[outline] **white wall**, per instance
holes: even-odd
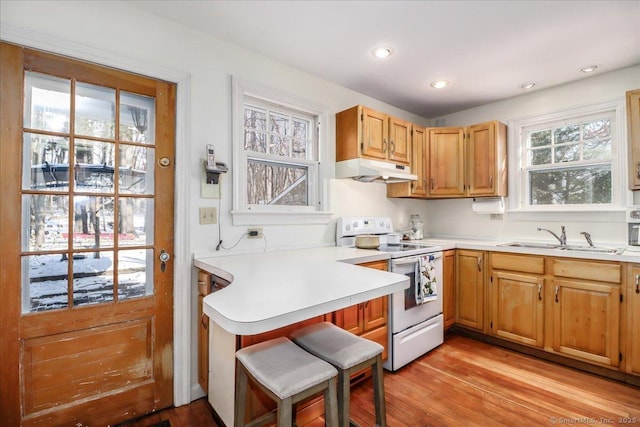
[[[233,243],[246,231],[246,226],[234,227],[229,212],[231,208],[231,176],[222,177],[221,201],[200,198],[201,161],[207,143],[215,144],[217,159],[231,163],[231,76],[266,85],[326,106],[331,118],[326,142],[327,161],[332,163],[335,156],[335,113],[357,104],[363,104],[425,126],[427,120],[363,95],[270,60],[264,57],[154,16],[122,2],[4,1],[0,4],[0,22],[3,33],[20,33],[20,39],[47,40],[46,45],[58,52],[79,52],[76,56],[82,58],[88,47],[92,50],[91,59],[100,63],[101,54],[111,62],[115,54],[120,63],[142,64],[148,69],[176,71],[188,74],[190,82],[187,110],[189,149],[184,154],[189,166],[184,169],[188,183],[187,203],[177,209],[187,209],[190,226],[188,234],[189,253],[213,252],[219,238],[217,225],[198,225],[198,207],[220,206],[222,234],[226,245]],[[425,214],[425,201],[387,200],[384,185],[359,183],[348,180],[330,180],[328,187],[329,208],[336,216],[351,215],[368,215],[389,216],[398,224],[406,223],[410,213]],[[328,226],[263,226],[270,248],[277,248],[332,243],[335,237],[335,220]],[[188,286],[192,289],[192,329],[191,383],[196,397],[197,393],[195,338],[197,322],[195,277],[175,284],[176,288]],[[263,249],[264,241],[244,239],[237,250]],[[177,255],[186,248],[176,248]],[[58,41],[62,48],[55,48]],[[185,150],[178,146],[178,153]]]
[[[495,239],[546,239],[552,237],[536,231],[537,226],[549,228],[559,231],[561,223],[567,226],[567,235],[569,240],[583,241],[583,237],[579,235],[580,231],[590,231],[595,243],[606,243],[625,244],[627,237],[627,227],[622,213],[612,214],[585,213],[581,214],[567,213],[529,215],[509,213],[493,218],[488,215],[479,215],[471,212],[471,199],[433,200],[427,202],[426,231],[433,235],[480,237]],[[640,65],[585,78],[570,84],[532,92],[527,94],[441,117],[438,123],[444,126],[464,126],[491,120],[498,120],[507,123],[512,120],[538,114],[544,114],[617,99],[624,99],[626,91],[640,88]],[[626,123],[622,123],[623,127],[621,135],[626,135]],[[625,196],[632,203],[631,192],[627,191]],[[509,151],[517,141],[509,140]],[[510,189],[512,195],[514,190]]]

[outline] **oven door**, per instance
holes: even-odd
[[[434,300],[423,304],[416,304],[416,293],[422,286],[422,278],[420,260],[424,255],[419,256],[403,257],[391,260],[391,271],[400,274],[404,274],[409,278],[410,284],[408,288],[403,291],[397,292],[391,295],[390,311],[391,327],[393,333],[397,333],[442,313],[442,301],[440,296]],[[442,260],[439,252],[436,259],[436,273],[438,286],[442,286],[442,270],[441,266]],[[441,291],[437,294],[441,295]]]

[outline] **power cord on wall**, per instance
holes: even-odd
[[[241,241],[244,238],[250,236],[257,236],[258,231],[253,231],[242,234],[240,237],[231,247],[227,247],[223,246],[223,240],[221,236],[220,212],[220,203],[217,212],[218,233],[219,241],[215,250],[218,251],[221,249],[228,250],[234,249]],[[267,237],[263,232],[262,237],[265,243],[265,252],[267,249]]]

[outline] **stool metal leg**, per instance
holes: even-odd
[[[244,427],[245,423],[246,404],[248,379],[247,375],[244,370],[241,366],[236,366],[236,379],[235,402],[235,414],[234,427]]]
[[[381,353],[376,358],[374,365],[372,367],[372,378],[373,382],[376,420],[376,426],[382,427],[386,427],[386,413],[385,398],[383,374],[383,363]]]
[[[336,378],[332,378],[329,382],[328,386],[324,393],[325,421],[325,425],[330,427],[334,427],[338,426],[338,417],[337,393],[337,389]]]

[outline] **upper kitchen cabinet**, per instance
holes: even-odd
[[[405,165],[410,165],[411,145],[411,123],[359,105],[336,114],[336,161],[348,160],[362,157],[376,160],[380,160]]]
[[[632,91],[628,91],[626,94],[627,114],[629,162],[629,186],[631,190],[640,190],[640,88]]]
[[[430,128],[428,134],[429,140],[428,197],[434,198],[476,197],[491,196],[507,196],[507,188],[506,125],[497,121],[492,121],[485,123],[464,127]]]
[[[417,175],[418,179],[414,181],[387,184],[387,197],[408,197],[423,198],[427,195],[426,184],[427,180],[426,176],[427,166],[428,141],[426,128],[413,125],[411,136],[411,171]]]

